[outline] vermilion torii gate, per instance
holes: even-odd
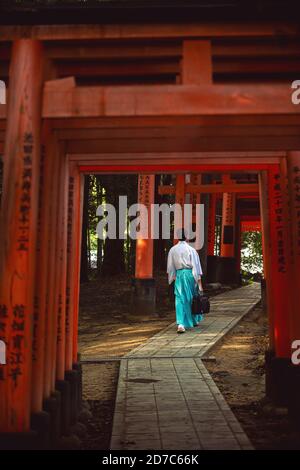
[[[238,218],[236,208],[237,197],[241,198],[252,197],[259,197],[258,184],[243,182],[237,183],[231,180],[230,175],[224,174],[222,178],[221,184],[201,184],[201,175],[192,174],[190,179],[198,180],[198,182],[186,182],[183,175],[177,175],[176,181],[176,185],[166,186],[159,186],[158,190],[160,195],[167,194],[175,194],[175,201],[181,203],[184,214],[183,204],[187,202],[186,195],[198,198],[197,202],[200,203],[200,194],[212,194],[207,209],[209,213],[207,223],[208,227],[207,248],[207,255],[209,255],[209,261],[214,261],[213,265],[204,270],[205,277],[210,279],[210,281],[220,281],[226,283],[238,283],[240,270],[235,258],[240,256],[239,238],[236,233],[239,226]],[[221,240],[221,257],[214,258],[215,232],[216,200],[216,196],[223,198],[222,205],[223,217],[222,215]],[[193,215],[193,222],[195,222],[195,215]],[[183,225],[183,220],[179,222]],[[259,212],[257,216],[259,219]]]
[[[80,400],[80,373],[77,354],[77,334],[82,193],[82,174],[98,172],[119,172],[144,174],[169,173],[188,174],[245,172],[258,174],[264,250],[264,268],[267,285],[268,312],[270,323],[270,349],[267,356],[267,392],[277,402],[288,403],[291,413],[299,419],[296,391],[300,386],[299,369],[290,362],[292,340],[300,338],[299,296],[300,292],[299,211],[300,183],[300,108],[292,104],[290,87],[286,84],[215,84],[213,79],[216,38],[230,38],[238,49],[249,57],[253,44],[258,55],[261,36],[272,40],[264,54],[279,54],[275,39],[278,24],[221,25],[196,23],[192,25],[162,24],[153,26],[128,24],[116,28],[108,25],[104,28],[80,25],[30,27],[25,30],[18,27],[3,27],[0,33],[1,52],[10,62],[7,106],[0,107],[1,151],[4,155],[4,176],[0,226],[0,339],[6,343],[7,365],[0,365],[0,421],[1,441],[5,445],[32,438],[31,430],[47,445],[47,439],[68,431],[69,422],[75,422]],[[128,56],[143,57],[148,54],[165,59],[173,54],[180,58],[174,84],[103,86],[77,86],[74,76],[82,74],[82,65],[73,60],[80,54],[94,59],[118,54],[115,41],[125,42],[123,49]],[[298,37],[298,28],[282,24],[283,34],[289,39]],[[156,44],[141,48],[139,41],[145,39]],[[239,39],[251,37],[253,42],[243,46]],[[96,75],[102,72],[101,65],[95,63]],[[73,59],[72,67],[64,59]],[[63,74],[61,60],[65,67]]]

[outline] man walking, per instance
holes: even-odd
[[[191,309],[193,297],[199,287],[200,292],[203,292],[202,281],[201,283],[202,270],[199,256],[196,250],[188,244],[184,233],[184,229],[180,229],[177,238],[180,241],[169,250],[167,265],[168,281],[170,285],[175,279],[175,304],[177,328],[177,333],[184,333],[186,328],[191,328],[198,325],[203,318],[201,314],[197,315],[192,315]]]

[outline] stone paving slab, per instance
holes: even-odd
[[[230,450],[252,449],[250,442],[200,358],[220,339],[247,313],[256,305],[260,298],[260,288],[256,283],[218,296],[211,300],[212,311],[202,323],[201,328],[190,331],[183,335],[176,335],[176,324],[173,324],[130,353],[121,361],[110,449],[121,449],[166,450],[170,449],[187,450]]]
[[[226,292],[211,299],[211,311],[201,323],[199,328],[195,328],[186,331],[185,335],[178,335],[176,331],[176,324],[175,322],[151,338],[145,344],[138,346],[124,357],[199,357],[203,356],[254,307],[260,299],[260,286],[257,282],[253,284]]]

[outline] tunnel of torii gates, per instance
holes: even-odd
[[[77,336],[83,175],[94,173],[133,173],[139,175],[139,201],[149,205],[154,198],[154,174],[176,174],[176,185],[159,188],[160,193],[174,193],[176,202],[209,194],[207,253],[214,257],[213,231],[215,203],[219,197],[223,197],[223,226],[221,256],[226,267],[223,271],[231,270],[232,259],[238,264],[236,228],[262,227],[264,271],[271,344],[266,355],[266,393],[274,402],[288,406],[294,423],[300,423],[299,403],[300,369],[291,363],[291,343],[300,338],[300,108],[292,103],[290,83],[215,83],[213,79],[217,56],[278,57],[289,49],[289,43],[283,47],[276,40],[277,24],[199,24],[189,25],[152,25],[130,24],[101,28],[91,25],[27,27],[25,34],[21,27],[5,26],[0,29],[0,56],[7,68],[8,103],[0,108],[0,151],[3,155],[3,188],[0,225],[0,338],[6,346],[7,363],[0,366],[0,446],[25,445],[34,438],[41,446],[61,433],[67,433],[70,425],[76,421],[81,399],[81,372],[77,348]],[[118,85],[77,84],[77,77],[85,72],[96,75],[104,71],[94,59],[121,56],[125,58],[143,58],[144,74],[151,72],[145,58],[159,59],[159,71],[169,67],[167,58],[176,57],[175,82],[170,84]],[[138,241],[136,257],[136,285],[151,296],[153,243],[150,239]],[[235,211],[242,199],[259,200],[260,214],[241,213],[238,225]],[[283,25],[280,34],[299,41],[298,26]],[[236,174],[253,175],[252,181],[235,179]],[[79,57],[94,60],[93,65],[82,66]],[[127,74],[139,73],[130,61]],[[109,73],[121,73],[116,64]],[[290,56],[300,51],[293,44]],[[218,38],[231,39],[220,46]],[[221,182],[214,181],[214,174],[221,175]]]

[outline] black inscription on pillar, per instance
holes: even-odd
[[[15,388],[17,387],[18,383],[19,377],[23,375],[22,366],[24,363],[24,347],[25,315],[25,306],[22,304],[17,304],[13,306],[13,311],[12,332],[10,348],[9,347],[10,352],[8,361],[9,367],[9,374],[8,374],[12,381]]]
[[[293,171],[294,175],[292,183],[293,187],[293,203],[295,212],[296,224],[296,238],[297,242],[296,247],[297,252],[294,254],[298,256],[300,255],[300,169],[298,166],[294,166],[296,167],[293,167]]]
[[[33,141],[33,135],[30,133],[25,133],[24,137],[23,146],[23,165],[20,207],[19,212],[19,234],[17,240],[18,244],[17,251],[28,251],[29,243],[29,224],[30,220],[31,200],[32,165]]]
[[[287,268],[286,263],[285,245],[284,224],[283,196],[283,189],[280,174],[275,174],[274,179],[272,183],[273,188],[274,200],[272,219],[273,219],[275,223],[276,237],[276,253],[278,268],[278,272],[285,273]]]

